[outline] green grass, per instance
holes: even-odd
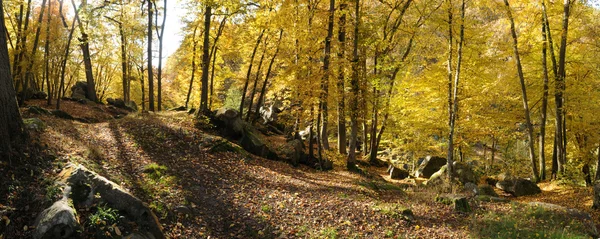
[[[103,227],[107,225],[111,225],[116,224],[120,216],[118,210],[114,209],[111,208],[105,205],[101,205],[97,207],[97,211],[94,213],[89,215],[89,226],[93,228],[99,228]]]
[[[337,239],[338,237],[337,229],[333,227],[328,227],[320,231],[320,235],[319,238],[333,239]]]
[[[144,173],[148,175],[151,178],[155,180],[159,180],[165,173],[167,171],[167,167],[162,165],[159,165],[155,163],[153,163],[146,165],[144,168]]]
[[[509,238],[552,238],[556,239],[569,238],[590,238],[585,233],[586,229],[580,222],[573,220],[569,217],[560,213],[548,211],[540,207],[533,207],[522,205],[513,204],[512,212],[504,214],[500,214],[493,212],[486,213],[481,217],[472,221],[471,226],[471,234],[472,238],[496,238],[500,239]]]
[[[269,205],[262,205],[261,210],[262,212],[267,213],[271,212],[272,211],[272,207]]]

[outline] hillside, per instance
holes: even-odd
[[[74,120],[59,119],[49,115],[33,115],[22,108],[24,118],[39,117],[47,126],[39,132],[30,131],[32,139],[36,139],[39,145],[29,154],[35,158],[1,167],[1,194],[9,197],[0,199],[0,210],[4,223],[0,224],[0,238],[29,238],[32,234],[35,216],[55,200],[59,193],[53,192],[52,180],[69,163],[81,164],[125,188],[148,205],[158,217],[167,238],[470,238],[479,238],[526,237],[540,238],[551,237],[566,238],[586,235],[581,226],[565,217],[555,217],[548,211],[533,210],[516,202],[542,201],[579,209],[591,213],[591,189],[542,184],[543,194],[516,198],[505,194],[513,203],[484,202],[470,198],[472,213],[455,212],[452,207],[434,201],[438,191],[434,189],[403,184],[386,176],[385,168],[363,168],[363,174],[345,171],[344,161],[336,162],[332,171],[320,171],[304,166],[294,167],[283,162],[269,160],[249,154],[240,149],[220,150],[206,150],[201,145],[206,138],[216,137],[197,129],[194,119],[185,112],[133,113],[116,120],[105,105],[89,106],[75,103],[65,106],[66,112],[77,118],[95,119],[99,123],[84,123]],[[115,229],[110,225],[86,230],[80,236],[89,237],[116,235]],[[90,218],[94,210],[84,211],[78,217],[83,228],[90,228]],[[128,230],[126,226],[114,225],[125,236]],[[593,212],[594,221],[598,222],[600,214]],[[36,101],[30,105],[43,105]],[[404,210],[409,208],[413,215]]]

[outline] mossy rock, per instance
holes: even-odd
[[[492,186],[485,184],[481,185],[479,185],[479,194],[481,195],[485,195],[494,197],[498,197],[498,194],[497,194]]]
[[[75,118],[66,112],[61,110],[55,110],[51,111],[52,114],[53,115],[59,118],[71,120],[74,120]]]
[[[29,106],[27,112],[29,112],[31,114],[38,114],[36,115],[42,114],[49,115],[50,113],[51,112],[46,109],[42,108],[38,106]]]
[[[504,203],[507,203],[511,201],[509,199],[492,196],[486,195],[477,195],[475,198],[476,200],[486,202]]]
[[[30,130],[41,131],[45,129],[46,128],[46,124],[41,120],[38,118],[29,118],[23,120],[24,126],[25,128]]]
[[[447,194],[443,195],[438,195],[435,200],[443,204],[449,205],[453,205],[455,211],[462,212],[466,213],[471,211],[471,208],[466,197],[460,195],[450,194]]]

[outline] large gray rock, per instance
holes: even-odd
[[[31,114],[38,114],[36,115],[43,114],[48,115],[52,113],[46,109],[42,108],[38,106],[29,106],[27,112],[29,112]]]
[[[71,98],[81,100],[87,100],[87,82],[81,81],[77,82],[76,83],[76,84],[71,87]]]
[[[416,172],[415,173],[415,177],[429,178],[430,177],[435,173],[441,169],[446,163],[447,160],[445,158],[434,156],[427,156],[419,166]]]
[[[534,183],[527,179],[518,178],[514,179],[501,180],[497,182],[496,187],[517,197],[522,196],[529,195],[533,195],[541,193],[541,189]]]
[[[409,176],[409,172],[407,170],[400,168],[399,168],[392,166],[390,170],[389,169],[390,178],[399,180],[407,178]]]
[[[268,149],[264,142],[250,129],[244,129],[243,132],[242,137],[240,141],[240,146],[247,151],[253,154],[258,156],[265,157],[269,154]]]
[[[33,233],[33,239],[50,238],[69,238],[75,234],[80,227],[79,222],[77,218],[75,209],[70,205],[66,199],[64,199],[54,203],[52,206],[44,210],[37,218],[35,224],[35,230]]]
[[[498,195],[495,191],[492,186],[485,184],[481,185],[479,185],[479,195],[485,195],[494,197],[498,197]]]
[[[222,122],[222,129],[226,135],[236,137],[242,136],[244,129],[244,123],[239,115],[239,113],[237,110],[225,108],[220,108],[217,112],[215,116],[218,120]]]
[[[471,183],[475,184],[479,182],[479,178],[473,170],[472,167],[467,164],[466,164],[459,162],[453,162],[453,168],[454,174],[453,174],[462,184]]]
[[[75,203],[84,203],[87,199],[87,195],[94,195],[99,194],[102,200],[110,207],[126,213],[136,222],[140,230],[148,232],[152,234],[154,238],[161,239],[165,237],[162,231],[162,227],[157,218],[150,208],[143,202],[116,184],[101,176],[89,170],[82,166],[70,164],[59,174],[59,179],[71,189],[70,195],[81,195],[80,198],[73,198]],[[89,185],[89,188],[81,188],[76,185]],[[83,191],[78,191],[77,188],[85,190]]]
[[[45,129],[46,125],[43,121],[38,118],[29,118],[23,120],[24,126],[27,129],[37,131],[41,131]]]

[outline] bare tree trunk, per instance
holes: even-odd
[[[594,181],[596,181],[600,180],[600,147],[598,147],[598,157],[596,165],[596,169]]]
[[[540,177],[541,181],[546,179],[545,165],[546,163],[545,156],[545,137],[547,116],[548,94],[548,80],[549,82],[547,63],[547,45],[546,22],[545,24],[546,18],[542,17],[542,53],[543,87],[543,93],[541,115],[539,143],[539,157]],[[545,9],[545,2],[546,1],[542,0],[542,4]]]
[[[15,85],[15,89],[18,93],[19,89],[19,84],[21,87],[20,91],[24,91],[25,87],[24,82],[25,78],[22,74],[22,62],[26,52],[26,46],[27,38],[28,34],[26,34],[29,28],[29,20],[31,12],[31,4],[32,0],[28,0],[27,8],[25,18],[25,22],[21,34],[22,35],[20,43],[20,48],[18,45],[18,54],[15,60],[14,66],[15,72],[13,72],[13,78],[17,80]]]
[[[263,60],[265,55],[267,51],[267,44],[268,36],[265,40],[264,48],[259,61],[258,68],[256,72],[255,79],[252,89],[249,103],[248,110],[246,117],[246,121],[249,122],[252,113],[251,111],[254,99],[256,93],[256,89],[262,72],[261,72]],[[258,114],[258,111],[253,113]]]
[[[358,54],[359,28],[360,21],[359,8],[360,5],[359,0],[355,0],[355,10],[354,33],[352,59],[351,65],[352,69],[352,74],[350,84],[351,88],[350,101],[350,108],[351,128],[347,166],[348,169],[354,169],[356,166],[356,154],[358,131],[358,107],[359,85],[359,67],[358,63],[359,59]]]
[[[23,124],[16,99],[16,95],[10,70],[10,59],[8,53],[6,34],[0,34],[0,116],[0,159],[8,159],[9,163],[11,161],[10,152],[13,145],[19,143],[24,139],[25,133],[23,130]],[[0,32],[5,33],[6,30],[4,18],[4,14],[0,14]],[[4,13],[3,4],[0,4],[0,13]]]
[[[212,53],[212,64],[211,68],[210,85],[209,100],[208,109],[211,110],[212,108],[213,97],[214,81],[215,67],[215,63],[217,55],[217,49],[216,47],[213,55]]]
[[[52,1],[50,1],[47,6],[48,10],[48,15],[46,19],[46,33],[45,31],[46,36],[44,48],[44,72],[47,89],[47,105],[50,106],[52,102],[52,90],[50,86],[50,75],[49,62],[50,42],[49,38],[50,32],[50,23],[51,19]]]
[[[255,56],[257,50],[259,46],[263,36],[265,29],[263,29],[259,35],[259,36],[253,49],[252,55],[251,56],[249,65],[243,90],[242,92],[242,96],[239,109],[240,116],[242,118],[244,105],[245,97],[250,79],[251,72],[253,64],[253,60]]]
[[[46,4],[46,0],[43,0],[42,3],[39,17],[38,17],[35,37],[32,50],[28,64],[27,64],[23,82],[21,102],[19,103],[23,104],[28,97],[27,92],[28,87],[29,89],[29,79],[33,76],[31,72],[33,67],[35,56],[36,55],[39,42],[39,38],[41,30],[42,25],[42,21],[45,9]]]
[[[199,116],[201,112],[205,114],[208,110],[208,77],[210,61],[210,57],[209,52],[210,42],[209,38],[210,34],[210,25],[212,13],[212,9],[210,5],[207,5],[205,8],[204,36],[203,45],[202,68],[202,74],[201,83],[202,81],[201,90],[201,99],[198,114]]]
[[[151,0],[147,0],[148,19],[147,46],[147,53],[148,57],[147,62],[148,66],[147,72],[148,70],[149,98],[149,111],[153,111],[155,110],[154,105],[154,86],[153,82],[154,80],[152,62],[152,33],[153,9]]]
[[[280,32],[278,42],[276,48],[276,50],[272,57],[268,67],[264,82],[263,83],[261,90],[255,110],[255,112],[259,112],[260,107],[261,107],[264,102],[264,96],[266,92],[266,88],[272,69],[272,67],[277,56],[280,48],[280,45],[283,33],[283,29],[281,29]],[[258,117],[254,117],[255,120]]]
[[[195,75],[196,67],[196,61],[195,63],[196,55],[196,51],[197,45],[196,36],[197,26],[194,28],[192,42],[193,40],[192,64],[192,70],[191,77],[190,81],[187,95],[185,105],[186,108],[188,108],[188,106],[192,90]]]
[[[158,89],[157,96],[157,110],[160,111],[162,110],[162,61],[163,45],[163,41],[167,10],[167,0],[164,0],[163,19],[159,36],[158,35],[159,41],[159,55],[158,68],[157,85]]]
[[[338,70],[338,82],[337,86],[338,90],[338,130],[338,149],[340,154],[346,154],[346,128],[345,105],[345,68],[344,64],[346,43],[346,31],[345,27],[346,21],[346,15],[345,10],[347,6],[345,1],[340,4],[339,10],[342,14],[339,19],[339,28],[338,39],[340,46],[338,57],[340,60],[340,64]]]
[[[323,67],[324,75],[322,79],[321,86],[321,101],[320,105],[321,107],[320,112],[321,110],[322,123],[320,132],[321,140],[322,145],[324,150],[329,150],[328,133],[328,97],[329,79],[331,74],[330,69],[331,47],[331,43],[333,35],[334,22],[335,4],[335,0],[329,0],[329,7],[328,28],[327,35],[325,41],[324,57],[323,62]]]
[[[144,112],[146,110],[145,105],[145,97],[144,80],[144,71],[143,66],[139,66],[140,77],[141,95],[141,100],[142,112]]]
[[[517,38],[514,21],[511,9],[508,0],[504,0],[511,27],[511,33],[513,42],[513,48],[518,74],[520,81],[525,118],[528,131],[527,134],[528,138],[529,152],[529,156],[532,166],[532,171],[533,181],[538,182],[539,178],[536,161],[534,144],[533,127],[530,117],[530,113],[527,96],[525,81],[522,66],[520,60],[520,56],[518,51],[518,47]]]
[[[557,116],[556,118],[557,126],[556,130],[561,132],[559,135],[558,143],[561,143],[561,147],[558,147],[559,150],[563,150],[558,152],[558,170],[559,174],[563,174],[565,172],[566,156],[566,126],[565,128],[566,122],[564,108],[564,94],[565,90],[566,68],[565,62],[566,58],[566,53],[568,29],[570,10],[570,0],[564,0],[564,12],[560,46],[558,60],[557,79],[555,83],[555,94],[556,112]]]

